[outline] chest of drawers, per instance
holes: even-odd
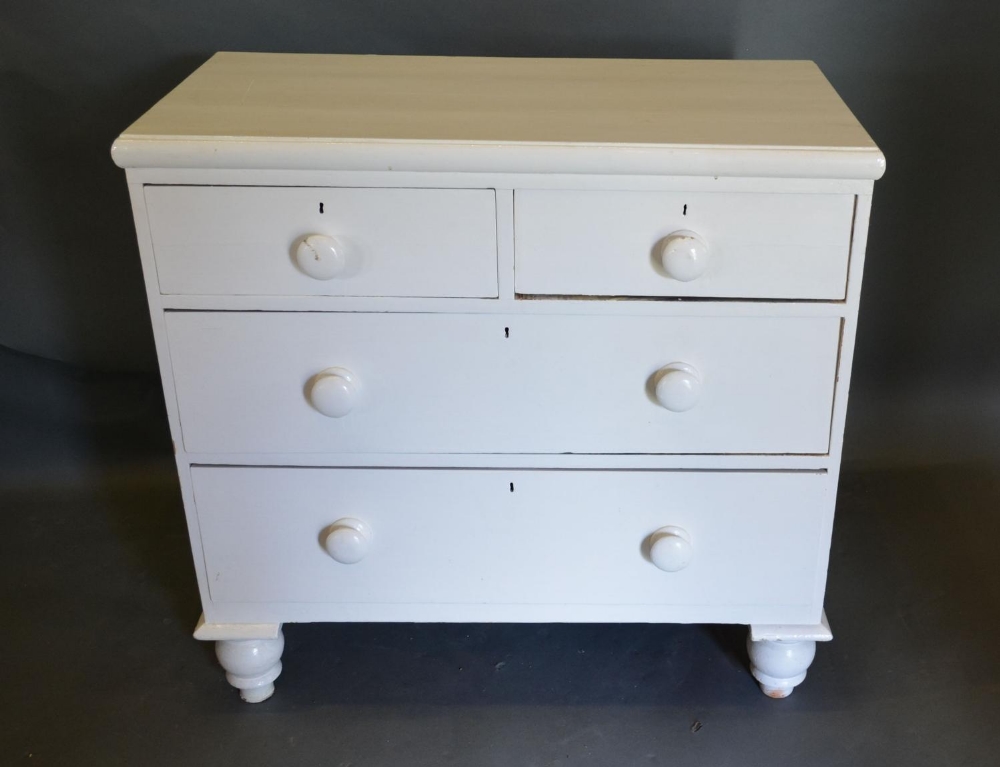
[[[871,195],[884,158],[814,65],[808,62],[711,62],[426,58],[218,53],[120,136],[112,154],[127,173],[174,447],[204,612],[194,636],[213,641],[229,680],[251,703],[269,698],[281,669],[282,624],[317,621],[471,621],[708,622],[748,624],[751,671],[767,695],[784,698],[804,677],[818,642],[831,639],[823,602]]]

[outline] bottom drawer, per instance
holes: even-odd
[[[826,472],[254,468],[194,466],[191,470],[211,604],[205,608],[213,621],[378,620],[480,620],[818,623],[828,542],[829,487]],[[362,521],[361,532],[334,523],[346,518]],[[335,561],[327,547],[343,558],[362,557],[352,565]],[[657,568],[653,559],[668,567],[687,566],[671,572]]]

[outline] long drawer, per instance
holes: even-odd
[[[285,187],[147,186],[144,191],[160,292],[166,294],[239,295],[302,295],[428,297],[497,297],[496,211],[494,190]]]
[[[821,472],[731,472],[262,468],[195,466],[192,477],[208,584],[215,605],[243,603],[581,605],[649,605],[648,620],[771,621],[806,622],[818,620],[818,595],[828,543],[823,522],[829,512],[827,476]],[[330,534],[348,523],[362,528],[365,534],[331,550],[340,557],[351,552],[354,564],[337,562],[328,551]],[[663,535],[684,536],[680,557],[656,549]],[[679,569],[664,572],[655,561]]]
[[[845,297],[854,203],[853,195],[841,194],[686,193],[680,192],[518,190],[515,195],[516,247],[515,289],[522,294],[606,296],[651,296],[841,300]]]
[[[391,452],[410,453],[827,453],[839,339],[838,317],[677,317],[322,313],[167,312],[166,321],[185,449],[197,453]]]

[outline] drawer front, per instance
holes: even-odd
[[[521,295],[656,296],[841,300],[845,297],[854,200],[852,195],[810,194],[746,194],[603,191],[519,190],[515,193],[516,289]]]
[[[699,317],[695,318],[428,314],[167,312],[166,320],[184,443],[189,452],[265,453],[308,452],[440,453],[827,453],[840,324],[838,318]]]
[[[193,485],[211,598],[214,603],[389,603],[659,605],[717,607],[719,612],[698,619],[740,620],[741,609],[754,607],[753,619],[805,619],[811,614],[828,543],[823,539],[829,488],[824,472],[541,471],[412,469],[247,468],[192,467]],[[678,558],[657,547],[675,543],[674,539],[653,543],[666,535],[687,536]],[[346,542],[336,537],[350,524],[363,528],[363,535]],[[326,546],[340,556],[350,552],[353,565],[334,560]],[[665,572],[652,563],[655,558],[666,566],[683,568]],[[668,617],[683,620],[683,611]]]
[[[160,290],[164,294],[239,295],[333,295],[342,296],[497,297],[496,208],[493,190],[146,186],[145,197]]]

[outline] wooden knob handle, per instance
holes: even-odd
[[[370,527],[363,521],[353,518],[343,518],[330,525],[324,532],[322,539],[323,545],[328,554],[336,561],[345,564],[353,564],[359,562],[367,554],[371,544],[372,535]]]
[[[649,555],[652,562],[657,568],[666,572],[675,572],[686,568],[690,563],[694,553],[690,536],[683,528],[668,526],[659,529],[653,533],[650,539]]]
[[[660,252],[660,258],[662,266],[666,274],[673,279],[683,282],[688,282],[698,278],[705,272],[709,262],[709,249],[705,240],[697,233],[687,230],[680,230],[669,235],[663,242]]]
[[[660,405],[673,412],[684,412],[694,407],[700,399],[702,384],[700,375],[694,367],[688,364],[677,362],[666,366],[658,373],[655,385],[655,396]]]
[[[342,241],[330,236],[315,234],[311,234],[301,239],[296,246],[295,255],[296,264],[308,276],[318,280],[327,280],[347,275],[351,262],[350,254],[347,247]]]
[[[315,376],[309,391],[309,401],[316,410],[326,416],[334,418],[340,418],[346,416],[356,405],[359,385],[357,377],[347,369],[334,367],[325,370]]]

